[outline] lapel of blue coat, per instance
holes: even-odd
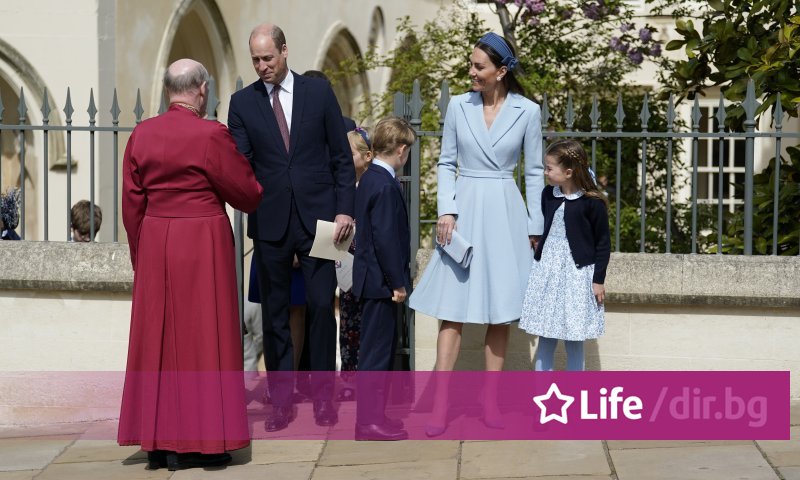
[[[289,157],[291,158],[297,144],[298,138],[301,132],[300,124],[302,120],[303,110],[305,102],[307,87],[304,77],[292,71],[294,78],[294,85],[292,115],[292,122],[290,130],[290,138]]]
[[[256,103],[266,123],[268,129],[272,134],[274,138],[273,139],[276,145],[283,146],[283,142],[277,122],[275,118],[274,110],[272,108],[268,92],[262,80],[259,79],[254,85],[254,88],[256,92]],[[279,148],[278,151],[285,151],[285,148]]]
[[[520,117],[524,110],[521,98],[516,94],[509,92],[499,113],[495,119],[489,132],[492,146],[496,145],[501,138],[508,132]]]
[[[477,143],[491,163],[497,164],[496,156],[492,148],[491,140],[489,134],[484,118],[483,111],[483,104],[480,93],[476,92],[470,92],[466,101],[461,104],[469,128]]]

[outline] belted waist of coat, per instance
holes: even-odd
[[[509,171],[487,170],[478,170],[462,168],[459,168],[458,172],[460,177],[461,176],[479,178],[489,178],[500,179],[513,178],[513,170]]]
[[[146,215],[157,217],[204,217],[225,214],[225,209],[216,193],[210,190],[148,190],[146,194],[148,199]]]

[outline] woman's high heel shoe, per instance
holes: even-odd
[[[428,424],[425,427],[425,433],[427,437],[431,438],[441,436],[445,432],[447,428],[446,424],[441,426]]]
[[[505,428],[505,426],[502,420],[498,418],[489,418],[485,416],[481,416],[481,422],[488,428],[501,430]]]

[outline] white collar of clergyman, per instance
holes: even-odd
[[[293,92],[294,78],[292,71],[288,70],[286,77],[284,79],[280,84],[281,88],[285,91],[290,94]],[[274,85],[266,82],[263,82],[266,88],[269,95],[271,95]]]
[[[379,159],[375,158],[374,160],[373,158],[373,164],[374,164],[381,167],[385,169],[391,174],[393,178],[397,175],[396,174],[394,170],[390,165],[383,161]]]

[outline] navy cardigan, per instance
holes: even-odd
[[[538,261],[541,257],[543,247],[545,243],[556,211],[561,204],[565,202],[564,211],[564,218],[566,233],[572,256],[577,268],[583,267],[594,264],[593,283],[603,284],[610,257],[610,237],[608,213],[606,206],[602,200],[584,195],[574,200],[568,200],[564,197],[555,197],[553,193],[553,186],[548,186],[543,189],[541,203],[545,221],[545,228],[536,250],[534,258]]]

